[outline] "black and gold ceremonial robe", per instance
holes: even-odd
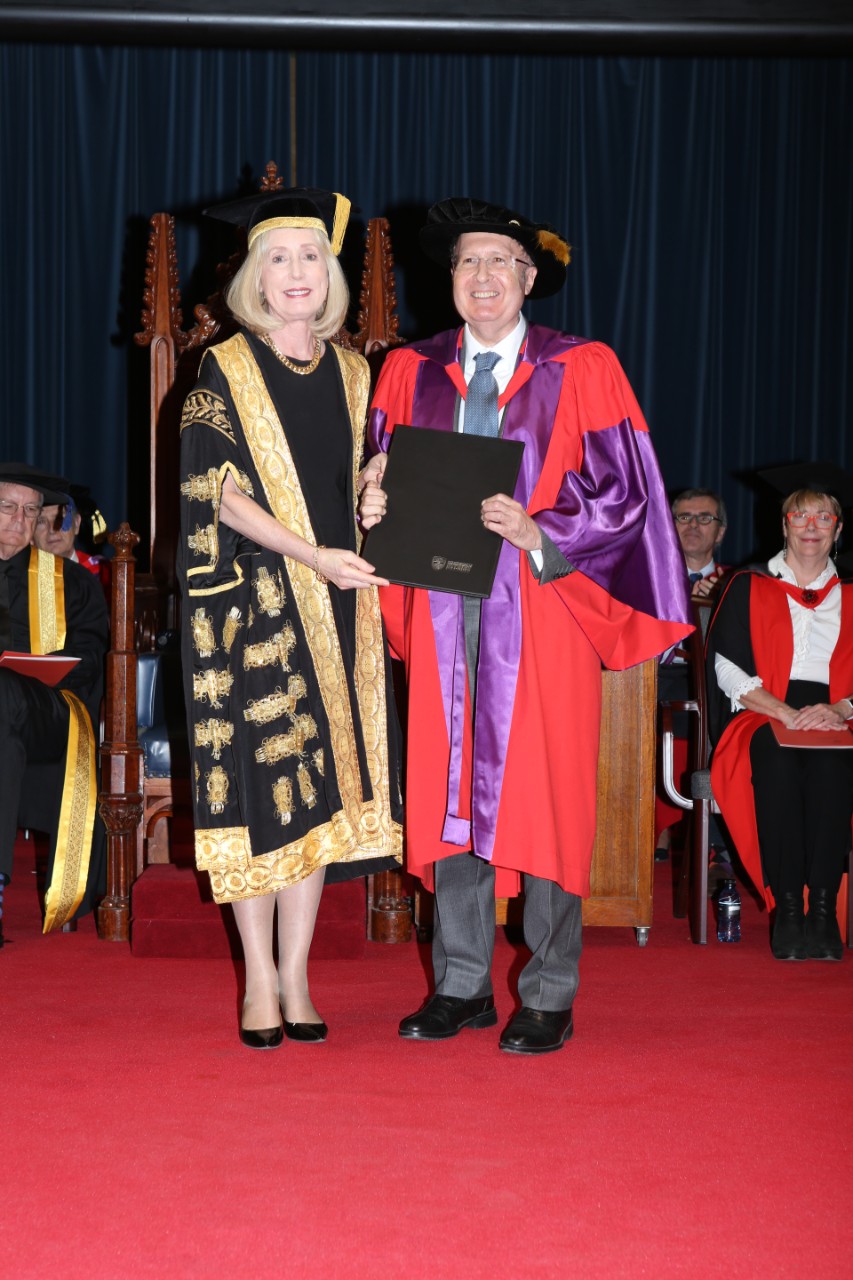
[[[255,336],[242,332],[206,352],[195,389],[185,401],[181,427],[181,542],[178,565],[183,589],[183,661],[193,774],[196,862],[209,873],[216,901],[233,901],[280,890],[325,866],[328,880],[378,869],[377,859],[401,859],[401,814],[396,727],[376,588],[343,593],[321,581],[310,568],[256,544],[220,521],[220,497],[226,476],[278,521],[313,544],[357,546],[353,490],[361,455],[370,376],[364,359],[328,343],[318,370],[296,382]],[[312,521],[331,507],[340,512],[344,541],[331,541]],[[305,415],[316,393],[323,421]],[[300,410],[289,415],[287,399],[298,395]],[[332,445],[312,446],[313,435]]]
[[[21,824],[50,832],[52,836],[45,901],[45,933],[59,928],[74,916],[92,909],[103,890],[103,831],[101,827],[93,857],[93,835],[97,820],[97,726],[104,679],[104,660],[109,641],[108,612],[99,582],[77,564],[27,546],[4,565],[9,595],[10,650],[23,653],[70,656],[80,660],[55,688],[40,685],[33,715],[38,718],[40,705],[53,723],[49,703],[55,700],[67,706],[68,726],[64,762],[58,757],[55,764],[27,762],[20,796],[1,793],[0,802],[17,808]],[[11,849],[0,852],[0,871],[11,875]],[[2,865],[4,855],[10,857],[9,867]]]

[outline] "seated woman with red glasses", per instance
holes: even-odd
[[[782,492],[794,487],[782,504],[783,549],[764,568],[743,570],[731,576],[708,631],[708,665],[711,735],[715,744],[711,773],[712,791],[746,870],[775,913],[770,945],[775,958],[841,960],[844,951],[836,914],[838,893],[851,840],[853,809],[853,669],[853,582],[840,582],[832,557],[842,528],[842,505],[853,505],[853,479],[831,463],[788,467],[762,474]],[[779,743],[786,730],[807,731],[790,746]]]

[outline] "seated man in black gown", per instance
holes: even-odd
[[[52,688],[38,676],[0,665],[0,912],[0,942],[2,946],[2,891],[11,878],[13,850],[19,824],[52,834],[45,905],[45,931],[56,930],[92,908],[102,887],[103,841],[97,841],[99,856],[92,856],[97,790],[95,733],[103,687],[104,658],[108,645],[108,614],[103,594],[96,579],[78,565],[30,546],[41,506],[63,501],[64,483],[17,462],[0,464],[0,652],[6,654],[65,655],[79,660]]]

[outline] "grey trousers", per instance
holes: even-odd
[[[435,863],[435,913],[432,952],[436,994],[473,999],[492,994],[491,970],[495,931],[494,867],[469,852],[444,858]],[[552,1012],[570,1008],[578,986],[578,969],[581,950],[581,899],[551,881],[525,874],[523,923],[525,943],[533,954],[519,976],[518,993],[523,1006]]]

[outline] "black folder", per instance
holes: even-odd
[[[388,509],[381,522],[369,531],[362,554],[376,569],[377,574],[397,583],[482,598],[491,595],[502,538],[482,525],[480,510],[481,501],[498,493],[513,495],[521,462],[524,443],[419,427],[395,426],[382,486],[388,496]]]

